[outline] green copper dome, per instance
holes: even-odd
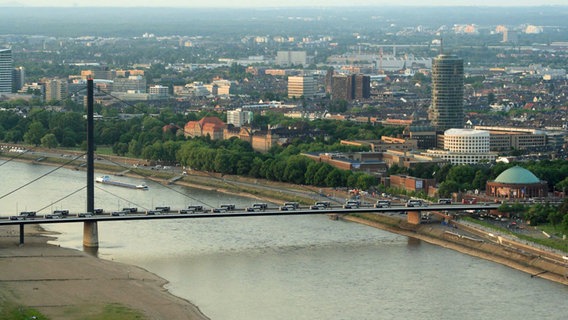
[[[493,181],[506,184],[528,184],[539,183],[540,181],[533,173],[528,170],[518,166],[515,166],[504,171]]]

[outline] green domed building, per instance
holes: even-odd
[[[519,166],[514,166],[504,171],[493,181],[488,181],[486,187],[486,195],[499,198],[508,198],[517,199],[537,197],[546,197],[548,193],[548,187],[547,182],[541,180],[528,170]]]

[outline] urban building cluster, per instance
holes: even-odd
[[[69,63],[78,72],[64,76],[47,75],[31,82],[26,81],[25,67],[14,65],[13,49],[0,49],[0,99],[41,99],[48,108],[52,102],[70,99],[80,104],[85,100],[85,79],[94,79],[97,88],[95,102],[107,109],[122,103],[144,103],[159,107],[170,106],[177,112],[212,110],[226,113],[226,122],[210,117],[186,123],[183,131],[187,137],[208,136],[214,139],[238,138],[250,142],[254,150],[265,152],[275,145],[284,145],[294,138],[311,137],[316,133],[276,125],[262,128],[254,126],[255,115],[264,114],[268,110],[306,121],[321,119],[355,122],[363,126],[404,127],[402,134],[392,137],[371,137],[367,140],[341,141],[346,145],[367,146],[371,151],[351,154],[332,152],[310,153],[305,156],[344,169],[371,173],[384,178],[387,169],[395,165],[408,168],[424,163],[461,164],[491,163],[511,154],[521,154],[528,157],[546,154],[550,157],[566,157],[568,118],[568,82],[563,65],[547,63],[567,51],[568,43],[554,39],[539,45],[534,40],[551,29],[531,24],[480,26],[468,22],[451,26],[429,27],[420,25],[413,27],[386,26],[380,38],[359,32],[341,36],[322,33],[316,36],[247,35],[226,43],[202,36],[158,36],[151,31],[130,40],[126,38],[81,37],[56,41],[43,37],[25,38],[26,45],[42,42],[33,47],[48,54],[71,43],[76,47],[93,49],[94,56],[116,45],[135,48],[140,43],[155,45],[158,49],[170,48],[179,58],[170,61],[158,57],[120,64],[122,68],[109,67],[96,59]],[[455,35],[454,42],[466,36],[473,43],[465,50],[445,50],[440,35],[444,33]],[[496,50],[491,63],[464,61],[491,50]],[[430,186],[429,181],[411,182],[407,177],[393,180],[396,185]],[[499,44],[497,49],[477,44],[488,39]],[[190,49],[198,52],[191,61],[186,55]],[[397,40],[406,39],[421,39],[421,44],[403,40],[397,45]],[[501,63],[510,59],[519,63]],[[528,39],[536,43],[527,45]]]

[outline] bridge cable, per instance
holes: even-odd
[[[0,200],[20,190],[37,181],[52,173],[69,164],[73,162],[84,155],[85,154],[83,154],[66,162],[50,171],[46,172],[48,173],[43,174],[37,178],[32,180],[29,182],[1,196],[0,195]]]
[[[80,191],[84,190],[87,187],[85,186],[84,186],[69,194],[59,199],[44,207],[36,211],[40,212],[45,209],[73,195]]]
[[[162,186],[162,187],[168,189],[181,195],[185,196],[185,197],[198,202],[205,205],[213,207],[213,206],[200,200],[175,189],[166,185],[159,184]],[[106,158],[103,156],[104,159],[116,165],[125,169],[132,169],[120,163],[113,161],[112,159]],[[129,171],[135,174],[144,178],[149,178],[151,174],[145,175],[139,172],[137,172],[141,170],[133,170]]]
[[[130,107],[143,113],[148,113],[141,108],[133,104],[119,98],[106,91],[101,89],[99,91],[125,104]],[[252,193],[247,191],[247,189],[234,183],[232,183],[224,179],[222,179],[224,183],[228,185],[239,189],[240,190],[253,196],[257,196]],[[321,195],[315,191],[305,187],[300,188],[304,190],[314,194]],[[209,172],[205,171],[200,171],[213,178],[219,179],[213,175]],[[179,126],[175,126],[185,134],[186,133],[185,128]],[[329,199],[337,203],[342,203],[334,199],[330,199],[328,196],[324,198]],[[206,204],[196,199],[192,199],[204,204]],[[159,119],[158,120],[165,124],[165,122]],[[176,191],[170,188],[168,189]],[[126,166],[125,168],[129,169]]]
[[[146,207],[133,202],[125,198],[124,198],[112,193],[111,192],[99,187],[96,187],[97,189],[101,191],[112,195],[122,200],[137,206],[138,207],[145,209],[149,209]]]
[[[32,151],[29,149],[27,149],[20,153],[16,156],[12,157],[8,156],[9,159],[4,162],[0,164],[0,166],[2,166],[16,159],[17,159],[22,156],[26,153]]]

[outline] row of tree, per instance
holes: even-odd
[[[164,111],[157,116],[142,116],[127,120],[111,119],[97,122],[95,128],[96,145],[110,145],[115,154],[171,163],[181,163],[197,169],[230,174],[237,174],[282,181],[323,186],[342,186],[361,187],[370,184],[371,179],[359,182],[356,186],[353,182],[352,173],[347,173],[319,164],[320,173],[315,179],[313,171],[301,178],[299,172],[307,174],[308,164],[299,154],[303,152],[322,152],[365,151],[365,148],[352,148],[338,144],[341,139],[375,139],[383,135],[396,135],[400,129],[396,129],[344,121],[320,120],[309,122],[286,118],[277,112],[255,117],[256,126],[276,125],[292,127],[299,127],[319,133],[310,140],[293,139],[287,146],[276,146],[266,155],[256,154],[248,143],[235,139],[227,141],[213,141],[205,138],[185,140],[182,129],[187,121],[196,120],[216,113],[204,112],[185,115]],[[0,111],[0,140],[7,142],[24,142],[31,145],[41,145],[48,148],[85,146],[85,120],[80,112],[56,112],[32,107],[25,117],[11,111]],[[409,169],[393,165],[387,174],[404,174],[421,178],[435,179],[439,184],[439,194],[444,197],[463,190],[484,190],[487,181],[495,179],[500,173],[512,166],[506,163],[450,166],[440,166],[426,162]],[[542,179],[548,181],[551,190],[567,191],[568,187],[568,162],[564,160],[534,161],[520,164]],[[134,107],[146,112],[148,106],[142,104]],[[164,124],[170,124],[171,130],[164,130]],[[324,178],[324,172],[331,174],[330,178]]]

